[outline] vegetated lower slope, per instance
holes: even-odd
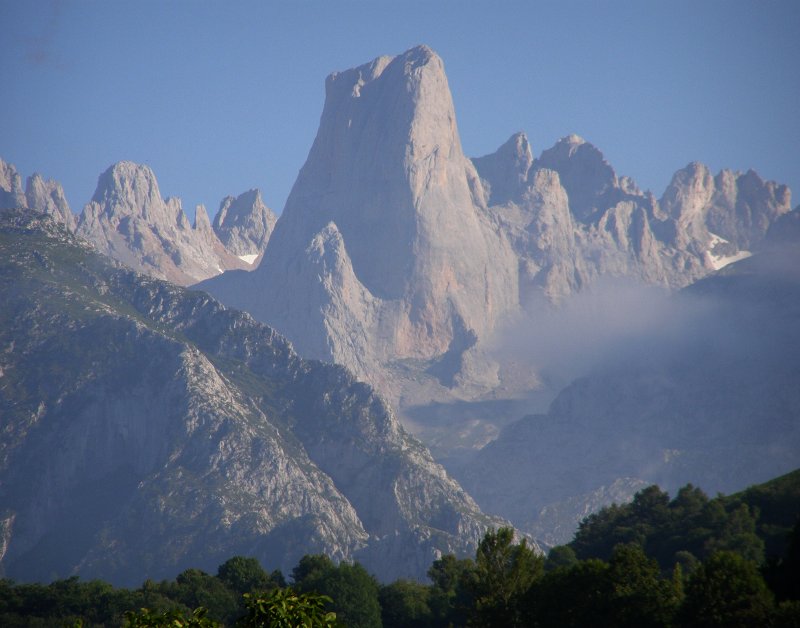
[[[636,543],[657,560],[663,570],[670,570],[677,562],[690,569],[716,551],[723,550],[733,551],[760,564],[766,559],[774,560],[786,554],[791,531],[800,521],[800,469],[788,474],[729,496],[710,498],[700,489],[689,484],[679,489],[674,498],[654,485],[637,493],[632,503],[607,506],[584,520],[569,545],[579,559],[599,558],[608,561],[615,546],[621,543]]]
[[[234,554],[254,555],[267,566],[291,566],[303,554],[320,551],[340,560],[357,558],[380,577],[421,576],[439,552],[471,552],[485,528],[500,521],[484,516],[468,495],[432,459],[425,447],[404,432],[381,398],[341,367],[302,360],[280,335],[241,312],[229,310],[204,293],[190,291],[125,270],[74,238],[67,230],[40,213],[9,210],[0,214],[0,521],[0,569],[15,579],[49,579],[74,573],[126,583],[173,574],[188,565],[207,568]]]
[[[531,415],[507,427],[496,441],[483,448],[456,476],[482,507],[510,518],[516,525],[536,534],[551,534],[554,518],[562,521],[562,532],[547,541],[561,544],[571,536],[570,527],[590,512],[584,506],[601,501],[625,501],[644,485],[654,483],[671,492],[690,481],[711,491],[729,493],[800,466],[800,238],[788,239],[693,285],[671,301],[674,317],[666,316],[662,329],[622,346],[587,376],[576,380],[559,394],[546,415]],[[789,234],[800,215],[795,211],[782,222],[781,234]]]

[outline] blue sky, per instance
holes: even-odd
[[[649,2],[645,0],[529,2],[499,1],[314,1],[276,2],[144,1],[132,2],[0,0],[0,157],[15,164],[24,177],[36,171],[60,181],[75,212],[92,196],[100,172],[123,158],[151,165],[164,196],[179,196],[190,216],[196,203],[204,203],[213,215],[223,196],[261,187],[267,204],[279,212],[313,141],[322,109],[325,75],[424,43],[436,50],[445,62],[465,152],[472,157],[492,152],[515,131],[525,130],[537,154],[566,134],[577,133],[600,148],[615,169],[660,196],[675,170],[696,159],[712,168],[755,169],[765,178],[789,184],[795,192],[792,205],[800,204],[800,3],[795,0]]]

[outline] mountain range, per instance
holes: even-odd
[[[103,253],[138,271],[182,285],[189,285],[231,269],[253,269],[263,254],[277,219],[275,215],[264,203],[259,190],[254,189],[235,197],[226,197],[221,203],[212,226],[204,206],[196,207],[194,226],[190,224],[178,198],[162,199],[154,172],[147,166],[125,161],[114,164],[101,174],[93,197],[77,218],[71,211],[60,184],[36,174],[28,178],[23,192],[20,175],[12,165],[0,160],[0,208],[30,208],[47,213],[90,242]]]
[[[615,171],[598,148],[573,134],[535,156],[525,133],[516,133],[491,154],[471,159],[463,154],[443,61],[422,45],[327,77],[318,133],[279,219],[268,209],[257,190],[223,200],[213,223],[201,205],[191,226],[177,199],[163,199],[149,167],[120,161],[101,175],[94,196],[76,219],[58,184],[34,174],[24,189],[14,167],[0,161],[0,205],[5,211],[3,404],[13,418],[4,434],[2,563],[9,573],[23,575],[78,528],[49,529],[52,518],[78,522],[92,478],[105,477],[112,518],[100,518],[49,568],[58,573],[149,573],[181,567],[205,543],[211,563],[230,550],[255,552],[268,564],[285,565],[311,550],[363,561],[381,576],[418,575],[438,552],[468,550],[487,526],[503,521],[480,512],[497,513],[548,544],[563,542],[581,517],[654,481],[670,489],[691,480],[711,490],[735,490],[800,466],[798,375],[798,216],[788,188],[751,172],[713,172],[698,162],[677,171],[660,198]],[[644,299],[617,299],[613,317],[604,317],[585,296],[605,291],[611,281],[631,285]],[[419,437],[477,501],[468,496],[407,430]],[[579,366],[559,375],[555,364],[572,350]],[[139,276],[103,260],[99,252],[143,274]],[[134,516],[151,523],[146,530],[126,524]],[[549,335],[548,352],[529,340]],[[167,549],[168,538],[184,539],[177,550]],[[157,280],[192,286],[194,293]]]

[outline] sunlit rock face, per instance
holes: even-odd
[[[327,77],[326,100],[318,134],[275,229],[261,265],[249,280],[253,287],[238,292],[232,301],[285,332],[302,354],[325,359],[341,359],[362,374],[370,374],[370,365],[391,358],[429,359],[444,354],[465,335],[479,337],[489,331],[501,316],[517,306],[517,264],[510,247],[486,211],[484,192],[472,163],[463,155],[443,62],[424,45],[396,57],[381,57],[368,64]],[[205,287],[225,295],[225,277]]]
[[[102,252],[138,271],[183,285],[187,285],[221,273],[228,269],[245,268],[247,264],[226,250],[211,229],[204,229],[203,209],[199,224],[200,230],[193,228],[183,210],[179,198],[162,199],[154,172],[147,166],[125,161],[113,165],[100,176],[92,201],[85,206],[78,222],[77,233],[91,242]]]
[[[590,284],[602,276],[626,277],[674,288],[683,287],[733,261],[746,257],[763,239],[769,226],[790,209],[790,194],[786,186],[761,180],[756,173],[737,174],[724,170],[714,177],[705,166],[696,162],[677,172],[659,201],[650,192],[643,193],[629,177],[619,177],[598,149],[577,135],[564,137],[534,160],[525,134],[517,133],[494,153],[473,160],[489,197],[490,208],[509,237],[520,262],[520,292],[523,301],[539,293],[556,302]]]
[[[45,180],[39,173],[27,178],[25,196],[28,207],[51,215],[58,221],[64,224],[70,231],[74,231],[76,227],[76,219],[70,208],[65,196],[61,184],[53,180]]]
[[[21,177],[14,165],[0,159],[0,209],[21,208],[28,208],[48,214],[66,226],[70,231],[74,231],[76,224],[75,217],[72,213],[61,186],[57,181],[47,180],[37,173],[27,179],[24,191]]]
[[[253,263],[264,253],[278,217],[263,201],[261,193],[258,189],[252,189],[236,197],[230,196],[224,198],[214,219],[213,228],[214,232],[228,251]]]
[[[729,233],[749,234],[748,246],[756,247],[765,227],[785,210],[781,185],[752,182],[747,198],[763,199],[762,205],[708,200],[707,192],[720,186],[702,176],[696,185],[681,174],[661,200],[615,170],[598,148],[577,135],[567,135],[537,157],[525,133],[515,133],[493,153],[470,160],[464,157],[442,59],[423,45],[395,57],[381,57],[359,67],[329,75],[326,84],[326,99],[317,136],[272,235],[259,268],[252,274],[230,272],[196,286],[282,330],[302,355],[346,365],[360,378],[377,386],[402,412],[413,408],[415,429],[427,420],[412,407],[501,397],[520,398],[543,383],[537,373],[520,369],[491,351],[495,341],[533,301],[559,305],[608,276],[677,290],[750,253]],[[492,430],[480,430],[473,445],[484,444]]]
[[[0,158],[0,208],[28,207],[24,192],[22,187],[21,178],[14,165],[6,162]]]

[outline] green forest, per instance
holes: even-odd
[[[116,588],[102,581],[82,581],[75,577],[43,585],[0,580],[0,626],[126,626],[131,627],[318,626],[434,628],[452,626],[523,627],[651,626],[800,627],[800,470],[734,495],[710,498],[692,484],[681,488],[673,498],[655,485],[640,491],[630,504],[609,506],[583,520],[571,543],[551,549],[546,557],[537,554],[509,528],[488,531],[472,559],[444,555],[430,565],[428,584],[402,580],[382,585],[358,563],[335,563],[323,555],[305,555],[288,575],[265,571],[256,559],[236,556],[223,563],[214,575],[190,568],[171,581],[147,581],[137,589]]]

